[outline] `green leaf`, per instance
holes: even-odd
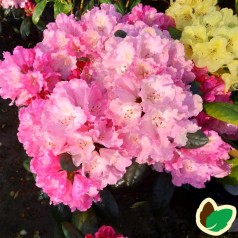
[[[172,39],[176,40],[180,40],[182,33],[181,31],[173,27],[168,27],[168,32],[169,30],[170,35],[172,38]]]
[[[23,17],[24,13],[23,9],[19,8],[12,8],[11,11],[14,18],[15,19],[19,19]]]
[[[52,214],[55,219],[58,223],[60,223],[64,221],[71,221],[72,217],[72,213],[68,206],[64,205],[62,203],[56,206],[52,206],[51,209],[52,207]]]
[[[73,8],[73,7],[72,3],[70,3],[65,1],[61,2],[63,1],[56,1],[54,4],[54,17],[56,18],[57,15],[61,13],[65,13],[66,14],[70,13]]]
[[[187,138],[188,140],[185,146],[183,147],[185,148],[192,149],[201,147],[208,143],[209,140],[205,134],[200,130],[196,131],[198,132],[192,133],[187,133]]]
[[[94,0],[89,0],[91,1],[88,1],[84,9],[84,12],[88,11],[86,10],[91,10],[94,6]]]
[[[118,0],[116,1],[115,1],[114,5],[117,12],[122,13],[120,14],[124,15],[126,11],[125,10],[125,6],[123,2],[121,1],[123,0]]]
[[[146,164],[138,164],[137,162],[133,162],[130,167],[128,167],[126,172],[122,179],[118,181],[118,183],[113,187],[115,188],[119,188],[124,186],[131,187],[139,185],[147,175],[149,171],[149,166]]]
[[[125,31],[121,30],[117,30],[114,34],[115,37],[125,38],[127,35],[127,33]]]
[[[28,157],[28,158],[23,161],[23,165],[24,169],[31,173],[32,173],[30,169],[30,164],[31,158]]]
[[[102,218],[107,220],[109,221],[113,220],[117,220],[119,216],[119,210],[118,205],[114,197],[108,189],[103,189],[100,193],[101,200],[100,201],[100,202],[95,203],[95,207]]]
[[[210,116],[222,121],[238,126],[238,105],[225,103],[219,102],[214,102],[212,103],[205,103],[204,105],[204,109],[206,113]]]
[[[72,157],[71,155],[67,153],[64,153],[60,155],[60,160],[59,158],[61,168],[66,171],[71,172],[78,170],[81,167],[79,166],[77,167],[73,164]]]
[[[156,178],[155,181],[152,192],[152,206],[154,211],[159,211],[163,208],[168,207],[173,196],[175,188],[174,184],[173,186],[171,175],[166,173],[159,173]]]
[[[47,2],[47,0],[44,0],[36,4],[32,17],[32,20],[35,25],[37,25],[37,23],[38,23],[43,12],[46,6]]]
[[[226,209],[216,210],[209,215],[206,220],[206,228],[210,230],[210,231],[217,232],[225,228],[232,217],[232,215],[233,211],[231,209],[225,208]]]
[[[84,234],[91,234],[96,232],[98,228],[98,223],[96,215],[92,207],[90,209],[84,212],[76,211],[72,214],[72,222],[74,226]]]
[[[20,28],[20,32],[23,39],[24,39],[30,35],[31,25],[32,22],[30,17],[25,17],[21,24]]]
[[[110,0],[99,0],[100,4],[101,3],[111,4],[113,2]]]
[[[84,237],[71,223],[67,222],[62,222],[62,228],[65,238],[84,238]]]
[[[130,6],[130,10],[129,8],[130,12],[132,9],[133,8],[141,2],[141,0],[136,0],[132,1],[132,2]]]
[[[238,185],[238,158],[234,158],[227,161],[230,165],[231,163],[231,171],[229,175],[223,178],[219,179],[216,179],[223,184],[234,185]]]

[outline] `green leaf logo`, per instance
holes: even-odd
[[[230,205],[226,205],[218,206],[214,200],[210,198],[206,198],[200,205],[196,213],[196,222],[198,227],[204,232],[208,234],[213,236],[217,236],[221,235],[227,231],[228,230],[229,230],[236,217],[237,212],[235,207]]]

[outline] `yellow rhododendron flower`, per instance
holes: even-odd
[[[193,53],[192,58],[194,61],[197,67],[207,67],[209,72],[214,72],[216,71],[225,64],[229,64],[232,60],[233,59],[233,55],[229,52],[226,50],[227,40],[226,38],[219,36],[217,36],[213,38],[208,42],[196,44],[193,48]]]
[[[200,24],[204,26],[206,29],[208,36],[211,36],[216,29],[219,25],[219,24],[222,19],[222,14],[220,12],[216,11],[214,12],[212,12],[200,18]]]
[[[225,27],[226,26],[218,28],[214,31],[213,35],[219,35],[226,38],[227,40],[227,47],[226,47],[228,51],[234,54],[234,57],[238,57],[238,26],[237,26],[233,28]]]
[[[224,8],[220,10],[220,12],[222,15],[222,21],[220,22],[220,26],[226,26],[231,27],[238,26],[238,19],[236,15],[233,15],[233,11],[232,9]]]
[[[193,10],[190,6],[186,5],[181,5],[177,3],[176,3],[173,5],[174,6],[167,9],[166,14],[170,16],[175,19],[176,24],[176,28],[180,30],[183,30],[184,27],[192,24],[192,23],[194,19]]]
[[[203,16],[214,11],[216,11],[216,7],[215,6],[217,3],[217,1],[199,1],[200,3],[195,6],[194,9],[194,13],[196,17]]]
[[[206,28],[204,26],[200,25],[193,25],[191,26],[186,26],[183,31],[182,34],[180,41],[184,44],[188,44],[192,46],[198,43],[208,42],[207,32],[206,34]]]

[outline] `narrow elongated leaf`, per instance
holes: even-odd
[[[86,234],[92,234],[96,232],[98,227],[98,224],[96,215],[92,207],[90,209],[84,212],[75,211],[72,215],[72,222],[75,227],[83,233]]]
[[[36,4],[32,17],[32,20],[35,25],[37,25],[37,23],[38,23],[43,12],[46,6],[47,2],[47,0],[44,0]]]
[[[83,238],[82,234],[70,223],[68,222],[62,222],[62,228],[65,238]]]
[[[132,1],[132,2],[130,6],[130,10],[131,12],[132,8],[139,4],[141,1],[142,0],[136,0]]]
[[[114,5],[117,12],[122,13],[120,14],[124,15],[126,11],[125,10],[125,6],[123,2],[121,1],[123,0],[118,0],[116,1],[115,1]]]
[[[208,143],[209,140],[205,134],[200,130],[196,131],[198,132],[192,133],[188,133],[187,136],[188,140],[187,143],[184,148],[192,149],[201,147]]]
[[[225,103],[219,102],[216,102],[212,103],[205,103],[204,106],[205,112],[210,116],[222,121],[238,126],[238,105]]]
[[[168,32],[169,30],[170,36],[173,38],[171,39],[178,40],[182,37],[181,36],[182,32],[179,30],[173,27],[168,27]]]
[[[20,32],[23,39],[24,39],[30,35],[31,25],[32,22],[30,17],[25,17],[21,24],[20,28]]]
[[[207,217],[206,222],[206,228],[210,230],[210,231],[217,232],[223,229],[227,226],[227,224],[230,220],[232,216],[232,210],[227,208],[221,210],[217,210],[213,212]]]

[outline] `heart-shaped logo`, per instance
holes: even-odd
[[[237,212],[235,207],[231,205],[224,205],[218,206],[215,201],[211,198],[205,198],[207,199],[203,200],[196,212],[196,223],[197,225],[203,232],[213,236],[218,236],[224,233],[228,230],[229,230],[236,217]]]

